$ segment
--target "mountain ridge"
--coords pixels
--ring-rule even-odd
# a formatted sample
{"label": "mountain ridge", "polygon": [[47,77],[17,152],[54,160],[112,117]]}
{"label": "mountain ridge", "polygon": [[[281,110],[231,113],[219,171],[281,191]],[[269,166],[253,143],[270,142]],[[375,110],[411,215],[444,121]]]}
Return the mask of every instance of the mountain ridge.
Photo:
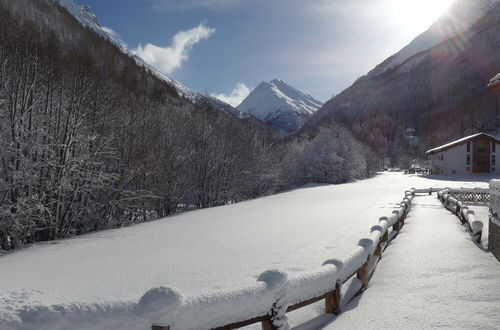
{"label": "mountain ridge", "polygon": [[99,35],[111,42],[127,55],[135,59],[137,64],[148,69],[154,75],[170,84],[177,90],[178,94],[197,104],[207,104],[217,110],[228,113],[238,118],[243,119],[249,116],[221,100],[191,89],[180,82],[166,75],[144,61],[143,59],[129,51],[127,46],[112,29],[106,27],[101,25],[95,13],[89,5],[79,5],[73,0],[52,0],[64,8],[84,26],[91,29]]}
{"label": "mountain ridge", "polygon": [[[495,93],[487,88],[488,82],[500,69],[500,4],[496,1],[482,3],[494,4],[490,9],[466,30],[438,43],[432,47],[414,54],[398,64],[376,73],[372,72],[357,79],[355,83],[327,102],[304,126],[298,134],[314,133],[319,128],[335,121],[345,124],[360,140],[369,145],[380,155],[384,155],[396,161],[402,156],[415,158],[422,157],[425,149],[467,135],[482,131],[492,131],[500,125],[500,117],[494,114],[499,112]],[[405,132],[407,128],[415,131],[420,144],[413,146],[409,145]],[[393,59],[392,55],[378,66],[389,63]],[[472,3],[460,1],[469,5]]]}
{"label": "mountain ridge", "polygon": [[388,58],[378,65],[366,75],[373,76],[383,73],[397,65],[400,65],[410,58],[439,44],[467,30],[497,4],[500,3],[500,0],[456,0],[451,6],[446,13],[440,17],[425,31],[415,38],[398,52]]}

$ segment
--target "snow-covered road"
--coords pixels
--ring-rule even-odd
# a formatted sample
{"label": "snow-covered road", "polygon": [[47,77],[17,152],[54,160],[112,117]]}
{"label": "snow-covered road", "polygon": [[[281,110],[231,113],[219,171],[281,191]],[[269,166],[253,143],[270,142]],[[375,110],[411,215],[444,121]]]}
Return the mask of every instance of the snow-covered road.
{"label": "snow-covered road", "polygon": [[392,173],[385,173],[374,178],[349,184],[308,186],[285,193],[227,206],[195,211],[133,227],[96,233],[72,239],[34,245],[30,248],[0,256],[0,312],[8,312],[26,304],[48,305],[77,302],[84,303],[137,301],[150,287],[171,286],[189,296],[253,284],[260,273],[268,269],[280,268],[292,276],[303,271],[315,269],[328,259],[340,257],[353,249],[360,238],[366,237],[371,226],[377,222],[380,216],[389,215],[395,206],[402,199],[405,189],[436,187],[487,187],[489,176],[429,178]]}

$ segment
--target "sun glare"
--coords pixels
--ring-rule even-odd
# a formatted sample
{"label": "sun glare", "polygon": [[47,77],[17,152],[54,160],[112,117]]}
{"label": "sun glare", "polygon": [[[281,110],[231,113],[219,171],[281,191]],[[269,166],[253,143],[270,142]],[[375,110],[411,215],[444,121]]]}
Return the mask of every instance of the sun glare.
{"label": "sun glare", "polygon": [[393,0],[394,14],[398,16],[398,21],[401,21],[402,28],[412,32],[419,33],[424,31],[437,19],[446,12],[454,0]]}

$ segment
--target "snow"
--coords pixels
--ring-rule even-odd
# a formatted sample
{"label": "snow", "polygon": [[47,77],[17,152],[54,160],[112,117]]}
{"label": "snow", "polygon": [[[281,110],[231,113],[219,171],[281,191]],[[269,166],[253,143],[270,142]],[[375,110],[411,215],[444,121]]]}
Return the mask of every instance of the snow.
{"label": "snow", "polygon": [[[400,207],[400,203],[407,188],[452,187],[486,187],[490,176],[407,176],[397,172],[383,174],[371,179],[340,185],[309,185],[285,193],[227,206],[194,211],[160,220],[127,228],[105,231],[66,240],[37,244],[31,247],[0,256],[1,281],[0,288],[0,302],[0,329],[10,319],[16,328],[28,329],[57,321],[62,330],[66,321],[84,328],[90,314],[93,323],[106,325],[111,321],[127,320],[135,330],[154,320],[161,314],[168,314],[166,310],[146,310],[157,301],[170,305],[181,304],[176,320],[184,322],[201,322],[191,314],[195,305],[201,316],[227,317],[236,315],[246,317],[255,315],[256,307],[269,311],[270,303],[280,294],[258,279],[263,279],[262,273],[270,269],[279,269],[288,276],[290,285],[300,286],[301,279],[316,277],[319,283],[310,289],[319,292],[325,287],[328,275],[348,276],[357,265],[362,265],[380,237],[380,228],[370,229],[375,225],[387,228],[386,220],[379,221],[380,216],[387,216]],[[297,293],[296,300],[309,293],[304,291]]]}
{"label": "snow", "polygon": [[323,329],[430,329],[441,328],[464,329],[495,329],[500,323],[500,287],[498,280],[500,276],[500,265],[492,255],[477,247],[471,242],[471,238],[454,215],[444,209],[434,195],[416,197],[407,221],[396,241],[385,253],[373,276],[368,290],[354,300],[340,316],[322,320],[331,323]]}
{"label": "snow", "polygon": [[336,279],[338,280],[340,276],[339,269],[341,269],[342,263],[340,260],[331,260],[326,262],[322,267],[313,269],[309,272],[304,272],[290,280],[288,285],[289,293],[287,298],[290,304],[292,305],[308,299],[314,298],[330,290],[335,285]]}
{"label": "snow", "polygon": [[500,86],[500,73],[498,74],[490,80],[489,85],[488,83],[488,87],[493,87]]}
{"label": "snow", "polygon": [[99,35],[110,41],[118,47],[123,51],[126,52],[127,46],[111,28],[107,27],[101,25],[92,9],[88,6],[83,6],[79,5],[73,0],[53,0],[61,6],[67,9],[69,13],[75,17],[82,25],[91,29]]}
{"label": "snow", "polygon": [[490,204],[494,214],[495,214],[500,217],[500,180],[492,180],[489,185],[490,191]]}
{"label": "snow", "polygon": [[173,329],[192,329],[213,328],[221,325],[221,323],[228,324],[239,318],[243,320],[249,319],[266,314],[277,300],[282,299],[287,281],[287,274],[278,270],[271,270],[263,272],[257,279],[258,283],[250,287],[238,290],[228,291],[223,291],[216,294],[204,295],[190,299],[180,309],[173,323],[163,323],[166,325],[171,325]]}
{"label": "snow", "polygon": [[[322,103],[296,89],[283,80],[275,79],[269,82],[261,82],[245,99],[241,104],[236,107],[240,111],[250,114],[259,119],[269,122],[287,116],[291,118],[287,121],[297,121],[297,117],[302,117],[305,119],[315,113],[322,105]],[[303,122],[298,123],[286,123],[297,129]]]}
{"label": "snow", "polygon": [[[419,53],[429,49],[436,45],[457,35],[467,30],[490,10],[494,5],[498,4],[500,0],[456,0],[446,13],[444,14],[424,32],[418,36],[409,44],[394,55],[371,71],[368,75],[377,75],[386,71],[395,66],[403,63]],[[416,58],[414,62],[418,63],[420,59]]]}

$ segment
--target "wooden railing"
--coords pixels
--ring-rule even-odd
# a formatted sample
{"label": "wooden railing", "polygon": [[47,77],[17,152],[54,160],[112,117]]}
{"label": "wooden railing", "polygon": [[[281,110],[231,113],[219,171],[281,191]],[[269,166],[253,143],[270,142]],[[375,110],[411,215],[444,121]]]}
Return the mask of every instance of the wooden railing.
{"label": "wooden railing", "polygon": [[[347,256],[341,259],[326,260],[321,268],[299,277],[288,279],[285,273],[276,270],[264,272],[258,279],[258,284],[254,287],[211,297],[193,298],[188,305],[173,305],[168,314],[173,315],[170,320],[165,319],[152,325],[152,330],[162,330],[184,328],[223,329],[234,329],[260,322],[263,330],[275,330],[287,326],[287,313],[323,300],[325,313],[340,314],[344,306],[368,288],[369,281],[383,253],[403,227],[415,193],[414,189],[405,192],[405,196],[398,209],[394,210],[390,217],[380,217],[378,225],[372,227],[370,236],[359,241],[357,247]],[[217,317],[218,308],[227,308],[224,317]],[[203,324],[190,322],[191,318],[204,319]],[[258,300],[258,310],[252,310],[251,306]],[[245,310],[247,317],[241,315],[241,310]],[[348,288],[343,293],[343,286]]]}
{"label": "wooden railing", "polygon": [[489,201],[490,209],[490,213],[498,219],[499,217],[500,219],[500,180],[491,180],[489,184],[490,189],[490,203]]}
{"label": "wooden railing", "polygon": [[[489,189],[444,189],[438,192],[438,199],[442,202],[445,207],[455,213],[460,220],[462,224],[466,226],[477,244],[481,243],[484,225],[482,221],[475,219],[475,214],[473,210],[469,210],[469,208],[466,204],[466,202],[473,203],[477,203],[483,200],[489,200]],[[464,198],[464,200],[460,200],[460,198]]]}
{"label": "wooden railing", "polygon": [[500,261],[500,180],[491,180],[489,184],[490,192],[490,202],[489,206],[490,210],[489,224],[488,245],[489,249],[496,258]]}
{"label": "wooden railing", "polygon": [[475,189],[449,189],[448,192],[449,195],[463,203],[483,204],[485,205],[489,204],[490,196],[489,189],[481,189],[477,188]]}

